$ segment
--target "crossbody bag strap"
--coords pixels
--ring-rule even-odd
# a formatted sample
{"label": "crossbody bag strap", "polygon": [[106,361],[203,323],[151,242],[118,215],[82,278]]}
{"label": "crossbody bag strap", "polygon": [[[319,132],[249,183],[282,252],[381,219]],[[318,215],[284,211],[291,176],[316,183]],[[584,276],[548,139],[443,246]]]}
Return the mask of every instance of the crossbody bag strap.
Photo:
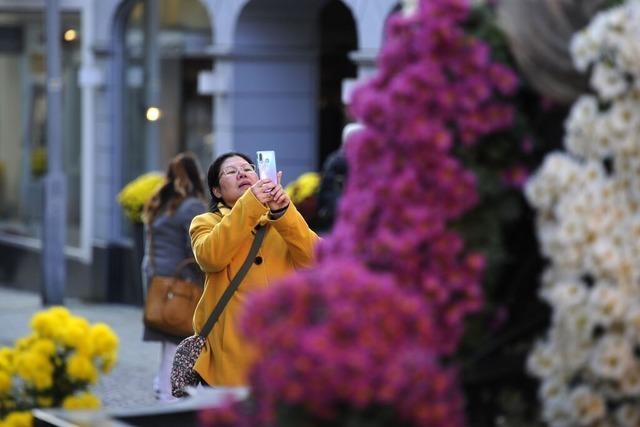
{"label": "crossbody bag strap", "polygon": [[252,246],[246,259],[238,272],[230,283],[203,327],[198,335],[204,338],[208,335],[217,320],[241,282],[246,275],[263,241],[266,231],[266,226],[260,226],[257,230]]}

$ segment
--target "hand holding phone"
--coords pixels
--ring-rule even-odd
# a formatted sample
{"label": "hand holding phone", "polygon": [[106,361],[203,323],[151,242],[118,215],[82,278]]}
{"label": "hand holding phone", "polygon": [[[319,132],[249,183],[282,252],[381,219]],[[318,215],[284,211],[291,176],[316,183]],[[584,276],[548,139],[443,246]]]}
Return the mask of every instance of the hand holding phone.
{"label": "hand holding phone", "polygon": [[280,183],[282,172],[278,173],[277,170],[275,158],[275,152],[271,150],[267,150],[265,151],[257,151],[257,159],[258,171],[260,180],[267,179],[271,180],[274,185],[270,190],[270,201],[266,203],[272,211],[279,210],[288,206],[290,202],[290,200]]}
{"label": "hand holding phone", "polygon": [[257,151],[257,163],[259,175],[259,179],[270,179],[274,184],[278,185],[277,171],[275,155],[275,151],[268,150],[266,151]]}

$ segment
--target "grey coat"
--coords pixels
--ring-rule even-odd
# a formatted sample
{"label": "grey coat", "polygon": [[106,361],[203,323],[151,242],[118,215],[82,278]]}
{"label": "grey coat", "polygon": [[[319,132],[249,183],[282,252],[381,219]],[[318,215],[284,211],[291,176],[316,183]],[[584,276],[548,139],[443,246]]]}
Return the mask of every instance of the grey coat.
{"label": "grey coat", "polygon": [[[187,258],[193,258],[189,234],[189,227],[194,216],[206,212],[207,208],[205,202],[195,197],[191,197],[184,200],[172,215],[168,215],[165,211],[156,217],[151,225],[151,240],[149,236],[149,230],[145,227],[145,253],[142,264],[143,277],[145,296],[150,278],[154,275],[169,276],[174,275],[179,264]],[[185,337],[176,337],[145,327],[143,337],[143,341],[170,341],[178,343]],[[181,276],[202,283],[202,277],[196,264],[190,269],[185,269]],[[151,250],[150,244],[153,244],[153,263],[150,258]]]}

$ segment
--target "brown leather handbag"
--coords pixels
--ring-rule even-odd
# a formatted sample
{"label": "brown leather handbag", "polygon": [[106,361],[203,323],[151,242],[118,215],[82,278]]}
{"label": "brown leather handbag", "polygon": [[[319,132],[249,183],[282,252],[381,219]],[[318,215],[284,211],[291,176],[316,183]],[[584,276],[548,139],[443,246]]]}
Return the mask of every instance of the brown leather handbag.
{"label": "brown leather handbag", "polygon": [[170,335],[185,337],[194,334],[192,321],[195,310],[203,291],[201,285],[181,278],[182,270],[190,265],[195,263],[195,259],[185,259],[177,268],[174,276],[153,276],[148,289],[144,310],[144,324],[148,327]]}
{"label": "brown leather handbag", "polygon": [[[148,327],[166,334],[181,337],[192,336],[194,332],[192,320],[197,305],[203,292],[202,285],[183,278],[182,274],[185,269],[196,263],[195,258],[187,258],[178,265],[173,276],[165,276],[153,275],[148,286],[143,316],[144,324]],[[155,271],[155,264],[151,228],[148,230],[149,246],[149,259],[152,271]]]}

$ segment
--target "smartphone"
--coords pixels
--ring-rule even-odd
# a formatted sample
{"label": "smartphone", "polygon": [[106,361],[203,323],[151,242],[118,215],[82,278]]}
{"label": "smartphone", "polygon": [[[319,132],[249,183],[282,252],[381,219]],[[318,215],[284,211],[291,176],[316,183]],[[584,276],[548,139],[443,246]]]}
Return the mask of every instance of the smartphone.
{"label": "smartphone", "polygon": [[268,150],[270,151],[257,151],[257,162],[259,177],[261,179],[270,179],[277,184],[277,172],[275,155],[275,151]]}

